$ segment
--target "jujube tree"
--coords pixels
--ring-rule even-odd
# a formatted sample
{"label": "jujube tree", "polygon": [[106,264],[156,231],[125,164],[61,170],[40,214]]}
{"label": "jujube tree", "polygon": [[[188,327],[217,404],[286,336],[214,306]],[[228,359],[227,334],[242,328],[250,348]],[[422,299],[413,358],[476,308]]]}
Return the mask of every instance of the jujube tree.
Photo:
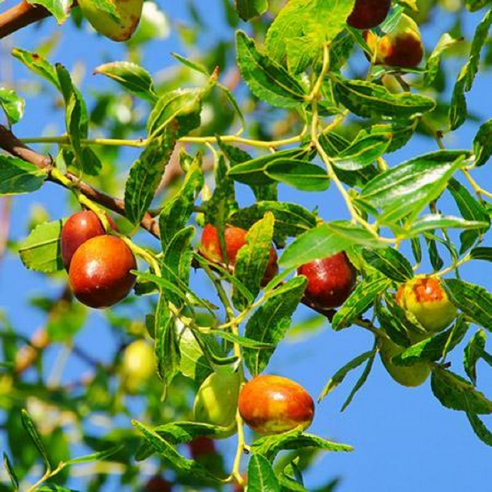
{"label": "jujube tree", "polygon": [[[9,254],[18,255],[26,267],[58,281],[61,295],[32,300],[47,316],[46,326],[26,341],[3,316],[0,392],[9,449],[4,461],[14,490],[69,490],[71,468],[83,463],[96,463],[85,490],[105,490],[105,466],[115,461],[121,469],[120,487],[151,491],[206,489],[259,491],[309,491],[301,477],[320,451],[351,452],[351,445],[334,442],[307,430],[317,416],[315,401],[302,385],[271,370],[269,364],[301,304],[321,318],[329,330],[365,330],[373,340],[364,353],[354,356],[347,347],[347,361],[319,391],[318,402],[328,397],[352,370],[365,366],[343,409],[351,402],[379,358],[394,382],[412,388],[430,380],[431,392],[444,407],[464,412],[479,439],[491,446],[492,435],[479,416],[492,413],[492,403],[477,387],[477,362],[492,363],[486,348],[486,330],[492,330],[492,297],[486,288],[469,282],[459,269],[470,261],[492,261],[492,249],[487,245],[492,193],[479,184],[477,173],[492,155],[492,120],[480,122],[474,137],[463,149],[448,148],[448,137],[469,119],[466,99],[483,64],[492,65],[490,54],[484,56],[492,15],[488,1],[468,0],[458,13],[485,11],[471,39],[465,39],[459,24],[432,47],[421,32],[436,4],[427,2],[369,0],[248,0],[223,3],[233,37],[201,55],[174,54],[175,70],[164,81],[141,66],[142,52],[166,30],[165,18],[154,2],[91,0],[73,2],[55,0],[21,4],[0,14],[0,36],[4,37],[50,16],[61,24],[71,16],[79,27],[87,20],[108,42],[124,42],[125,61],[112,60],[91,69],[98,78],[107,77],[113,86],[91,95],[80,90],[77,77],[50,55],[48,46],[36,53],[15,46],[11,55],[45,85],[63,111],[66,128],[61,135],[25,136],[15,126],[24,116],[23,86],[0,89],[0,104],[6,118],[0,129],[0,194],[5,200],[53,185],[65,189],[74,213],[50,218],[42,211],[31,220],[31,232],[18,244],[9,244]],[[102,362],[74,341],[94,307],[112,328],[116,348],[112,362]],[[72,384],[45,380],[41,367],[46,347],[59,344],[88,365],[91,371]],[[317,209],[279,199],[279,189],[318,194]],[[181,32],[184,46],[199,47],[202,27],[197,10],[190,6],[195,30]],[[64,431],[67,421],[92,454],[79,457]],[[442,62],[446,56],[462,63],[450,96],[443,81],[453,77]],[[347,218],[326,217],[327,195],[343,203]],[[433,140],[437,148],[422,155],[412,151],[415,134]],[[106,436],[90,431],[90,416],[100,414],[111,424]],[[449,353],[463,352],[464,373],[449,362]],[[392,155],[404,147],[413,157],[395,163]],[[223,452],[223,439],[235,440],[233,457]],[[129,160],[128,147],[137,154],[129,170],[120,164]],[[206,292],[195,288],[198,276],[207,280]],[[33,466],[41,459],[45,472]],[[334,490],[332,480],[322,490]]]}

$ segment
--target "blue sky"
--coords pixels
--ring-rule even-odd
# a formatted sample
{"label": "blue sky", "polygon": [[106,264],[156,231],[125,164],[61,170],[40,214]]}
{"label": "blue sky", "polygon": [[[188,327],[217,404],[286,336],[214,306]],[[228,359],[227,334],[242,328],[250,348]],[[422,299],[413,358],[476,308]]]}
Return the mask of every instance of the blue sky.
{"label": "blue sky", "polygon": [[[349,408],[342,414],[338,411],[359,374],[354,374],[317,407],[317,413],[312,431],[326,437],[355,446],[352,454],[326,454],[306,478],[307,489],[321,484],[329,477],[342,477],[340,492],[483,492],[492,481],[491,450],[475,437],[463,414],[444,409],[431,394],[429,382],[416,389],[403,388],[391,380],[378,360],[366,385]],[[291,377],[304,385],[316,397],[331,375],[350,359],[371,347],[372,339],[367,333],[355,328],[334,333],[327,323],[316,335],[300,342],[282,344],[272,360],[269,371]],[[23,333],[30,334],[43,323],[44,317],[27,305],[28,296],[58,290],[58,284],[46,277],[25,270],[17,256],[8,256],[0,265],[0,308],[7,311],[15,327]],[[61,28],[62,41],[50,59],[63,62],[72,70],[75,61],[82,60],[86,66],[87,75],[82,90],[87,91],[110,83],[100,77],[91,77],[91,70],[103,60],[120,60],[124,53],[117,44],[107,42],[85,31],[77,31],[68,23]],[[19,238],[26,236],[26,219],[33,204],[43,203],[53,218],[58,218],[66,208],[66,193],[49,185],[34,195],[15,198],[12,219],[12,237]],[[37,136],[44,132],[49,122],[53,132],[61,132],[62,122],[60,118],[53,120],[50,99],[27,98],[26,117],[16,128],[18,135]],[[287,201],[298,201],[310,209],[319,204],[321,215],[328,220],[346,216],[346,211],[336,192],[305,194],[281,187],[280,198]],[[108,361],[114,348],[109,329],[96,312],[76,342],[86,345],[94,356]],[[169,53],[173,51],[182,52],[174,29],[169,39],[151,43],[145,53],[144,65],[152,74],[176,62]],[[479,77],[468,99],[471,109],[485,119],[492,114],[491,78],[489,74]],[[54,21],[50,20],[38,29],[31,27],[15,35],[9,42],[25,49],[32,49],[52,32]],[[211,28],[210,36],[231,36],[223,27],[223,20],[220,16],[222,1],[210,0],[206,2],[197,2]],[[410,146],[390,156],[393,164],[435,148],[434,141],[414,138]],[[477,262],[462,269],[463,278],[490,288],[490,265]],[[469,148],[477,127],[473,124],[467,124],[445,142],[452,148]],[[185,2],[166,0],[159,4],[169,14],[172,28],[178,22],[186,22]],[[449,16],[440,13],[433,27],[423,30],[424,38],[431,46],[449,24]],[[480,388],[492,397],[490,368],[479,366]],[[15,60],[12,64],[15,81],[27,80],[31,76]],[[478,180],[486,187],[492,180],[491,168],[486,166],[477,173]],[[64,377],[68,380],[86,368],[74,360]],[[455,372],[462,372],[461,348],[452,359]],[[467,16],[467,32],[471,29],[483,12]],[[4,78],[9,67],[3,52],[0,79]],[[310,313],[302,306],[296,317],[297,322]],[[206,285],[196,280],[197,290],[205,293]],[[5,42],[0,48],[4,52],[9,46]],[[7,0],[2,8],[15,3]],[[108,486],[107,491],[117,490]]]}

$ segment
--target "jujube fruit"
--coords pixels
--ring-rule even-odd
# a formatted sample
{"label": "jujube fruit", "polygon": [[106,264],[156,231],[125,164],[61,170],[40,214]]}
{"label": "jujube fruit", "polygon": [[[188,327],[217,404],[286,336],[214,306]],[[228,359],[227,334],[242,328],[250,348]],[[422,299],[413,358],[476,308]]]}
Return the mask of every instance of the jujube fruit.
{"label": "jujube fruit", "polygon": [[224,428],[224,431],[216,434],[215,437],[223,438],[228,437],[235,433],[236,428],[234,424],[237,409],[240,381],[239,375],[235,372],[231,373],[222,373],[214,372],[203,382],[199,389],[194,402],[194,415],[196,421],[206,423]]}
{"label": "jujube fruit", "polygon": [[[61,256],[66,269],[68,269],[72,258],[75,252],[83,243],[92,238],[98,236],[105,235],[106,232],[101,222],[95,213],[90,210],[86,210],[74,214],[67,220],[63,226],[61,233]],[[117,231],[117,227],[112,218],[108,215],[107,217],[110,224],[113,229]]]}
{"label": "jujube fruit", "polygon": [[312,398],[302,386],[290,379],[278,376],[265,375],[255,377],[242,388],[239,398],[239,411],[244,422],[253,430],[262,435],[271,435],[286,432],[300,426],[305,430],[309,427],[314,417],[314,403]]}
{"label": "jujube fruit", "polygon": [[171,484],[166,480],[162,476],[156,475],[149,479],[145,487],[145,492],[172,492]]}
{"label": "jujube fruit", "polygon": [[[200,249],[203,255],[210,260],[215,262],[224,263],[227,255],[227,262],[231,266],[235,266],[237,255],[239,251],[246,243],[247,230],[241,228],[230,226],[226,226],[224,232],[224,238],[226,250],[226,255],[224,255],[220,244],[220,240],[218,231],[212,224],[207,224],[203,230]],[[269,259],[264,276],[263,283],[266,283],[278,274],[277,254],[273,246],[270,251]]]}
{"label": "jujube fruit", "polygon": [[424,383],[428,377],[431,371],[429,364],[423,363],[419,363],[408,366],[398,366],[392,362],[392,358],[401,354],[405,349],[397,345],[391,340],[387,338],[382,338],[379,343],[379,351],[384,366],[391,377],[400,384],[409,387],[417,387]]}
{"label": "jujube fruit", "polygon": [[304,265],[298,269],[298,274],[306,276],[308,280],[305,292],[305,298],[316,307],[327,309],[335,308],[343,304],[350,295],[356,283],[356,271],[344,251],[330,257],[314,261]]}
{"label": "jujube fruit", "polygon": [[418,66],[423,59],[424,49],[419,28],[415,21],[403,13],[399,21],[391,31],[379,39],[375,33],[368,31],[364,32],[364,37],[370,49],[373,53],[377,48],[376,59],[376,63],[395,67],[414,68]]}
{"label": "jujube fruit", "polygon": [[439,332],[448,326],[456,317],[457,311],[456,307],[452,304],[442,286],[439,278],[431,276],[418,276],[413,279],[408,281],[400,286],[396,295],[396,301],[399,306],[414,315],[423,328],[430,332]]}
{"label": "jujube fruit", "polygon": [[114,18],[108,13],[98,8],[97,3],[92,0],[79,0],[78,4],[83,14],[96,31],[115,41],[125,41],[129,39],[137,28],[142,12],[143,0],[110,0],[118,14],[119,20]]}
{"label": "jujube fruit", "polygon": [[98,308],[109,307],[119,302],[127,296],[135,283],[135,276],[130,272],[138,267],[133,253],[123,240],[114,236],[103,235],[89,239],[78,248],[71,261],[69,273],[70,285],[73,293],[78,300],[89,307]]}
{"label": "jujube fruit", "polygon": [[192,458],[197,460],[203,456],[214,454],[216,453],[216,449],[215,445],[214,440],[209,437],[205,436],[200,436],[195,438],[191,441],[188,444]]}
{"label": "jujube fruit", "polygon": [[153,375],[156,370],[156,363],[154,351],[151,345],[144,340],[138,340],[133,342],[125,348],[122,359],[122,377],[126,391],[133,393]]}
{"label": "jujube fruit", "polygon": [[347,24],[352,27],[359,29],[370,29],[375,27],[382,23],[386,18],[391,6],[391,0],[356,0],[353,10],[347,19]]}

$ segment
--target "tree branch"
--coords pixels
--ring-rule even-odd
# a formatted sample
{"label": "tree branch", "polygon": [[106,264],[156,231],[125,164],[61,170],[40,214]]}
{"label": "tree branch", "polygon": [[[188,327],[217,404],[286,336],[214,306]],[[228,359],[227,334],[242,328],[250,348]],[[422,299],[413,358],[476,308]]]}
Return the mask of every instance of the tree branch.
{"label": "tree branch", "polygon": [[0,15],[0,39],[5,37],[13,33],[22,28],[51,16],[50,12],[41,6],[28,4],[25,0]]}
{"label": "tree branch", "polygon": [[[0,125],[0,147],[10,154],[33,164],[37,167],[48,170],[48,178],[50,181],[63,186],[57,179],[51,176],[51,170],[53,166],[53,162],[51,157],[42,155],[34,151],[18,140],[16,136],[8,129],[4,126]],[[126,216],[126,214],[123,200],[118,199],[102,192],[81,180],[74,174],[67,172],[64,176],[69,179],[74,187],[91,200],[122,216]],[[141,222],[141,226],[157,238],[160,238],[160,234],[159,227],[156,221],[147,213]]]}

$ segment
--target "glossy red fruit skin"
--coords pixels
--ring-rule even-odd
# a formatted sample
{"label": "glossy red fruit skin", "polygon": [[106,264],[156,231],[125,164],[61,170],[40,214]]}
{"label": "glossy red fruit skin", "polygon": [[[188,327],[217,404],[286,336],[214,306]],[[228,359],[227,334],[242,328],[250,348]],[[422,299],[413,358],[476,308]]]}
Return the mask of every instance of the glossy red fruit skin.
{"label": "glossy red fruit skin", "polygon": [[308,280],[307,286],[305,292],[305,298],[316,307],[327,309],[331,309],[340,306],[350,295],[355,285],[357,276],[355,270],[344,251],[330,257],[314,261],[304,265],[298,269],[298,274],[306,276]]}
{"label": "glossy red fruit skin", "polygon": [[120,239],[114,236],[104,235],[91,238],[78,248],[72,259],[69,272],[70,285],[73,293],[78,300],[89,307],[98,308],[108,307],[117,303],[127,296],[135,283],[135,276],[129,271],[137,269],[135,257],[127,245]]}
{"label": "glossy red fruit skin", "polygon": [[261,435],[271,435],[286,432],[300,426],[306,429],[311,423],[314,417],[314,403],[312,398],[302,386],[288,378],[278,376],[264,375],[255,377],[242,388],[239,398],[238,407],[242,418],[249,427]]}
{"label": "glossy red fruit skin", "polygon": [[[86,210],[73,214],[65,223],[61,232],[61,254],[64,265],[68,271],[70,263],[75,252],[84,242],[94,237],[106,234],[103,226],[96,214],[90,210]],[[108,215],[108,221],[113,229],[117,231],[117,227],[112,218]]]}
{"label": "glossy red fruit skin", "polygon": [[[225,260],[220,244],[219,234],[216,228],[212,224],[207,224],[204,229],[202,234],[200,250],[205,257],[212,261],[223,263]],[[247,230],[240,228],[231,226],[227,226],[224,232],[224,236],[228,262],[231,267],[235,265],[238,252],[246,243]],[[270,251],[269,259],[263,281],[264,285],[278,274],[277,254],[273,246]]]}
{"label": "glossy red fruit skin", "polygon": [[391,5],[391,0],[356,0],[353,10],[347,20],[347,24],[352,27],[359,29],[370,29],[375,27],[382,23],[386,18],[389,12]]}
{"label": "glossy red fruit skin", "polygon": [[215,445],[214,440],[206,436],[199,436],[194,439],[188,443],[191,455],[193,459],[198,459],[203,456],[214,454],[216,453],[216,449]]}
{"label": "glossy red fruit skin", "polygon": [[145,492],[172,492],[171,485],[165,479],[160,476],[156,475],[150,479],[147,483],[145,487]]}

